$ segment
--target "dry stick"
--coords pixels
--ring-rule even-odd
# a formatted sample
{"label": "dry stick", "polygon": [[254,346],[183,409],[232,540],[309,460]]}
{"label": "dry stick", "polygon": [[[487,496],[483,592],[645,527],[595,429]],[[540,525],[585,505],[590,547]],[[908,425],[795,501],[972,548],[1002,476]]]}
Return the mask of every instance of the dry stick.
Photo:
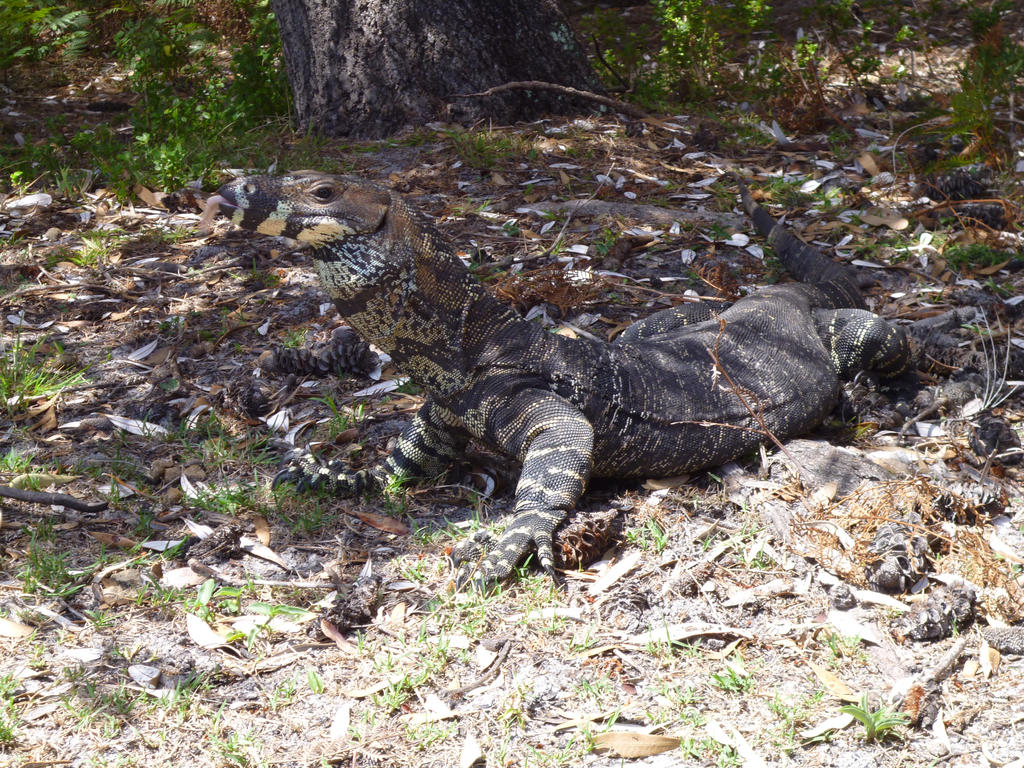
{"label": "dry stick", "polygon": [[965,634],[960,637],[946,653],[939,660],[933,667],[924,674],[923,678],[923,682],[941,682],[949,675],[965,649],[970,637]]}
{"label": "dry stick", "polygon": [[748,402],[741,389],[733,380],[720,361],[719,352],[719,344],[727,324],[725,320],[719,317],[720,329],[716,337],[714,348],[707,350],[713,361],[717,371],[719,371],[741,403],[759,425],[761,433],[771,441],[789,460],[799,475],[803,475],[802,470],[797,461],[783,444],[766,425],[760,412],[754,409]]}
{"label": "dry stick", "polygon": [[[625,91],[629,91],[630,87],[620,73],[610,65],[601,51],[596,36],[591,35],[591,40],[594,50],[595,57],[609,72],[620,84]],[[1012,91],[1011,93],[1011,106],[1012,104]]]}
{"label": "dry stick", "polygon": [[[544,250],[542,257],[550,256],[558,244],[562,239],[573,217],[573,211],[568,209],[566,219],[558,235],[549,247]],[[595,199],[607,182],[603,180],[601,180],[590,196],[584,202],[584,204],[588,203]],[[610,179],[610,175],[614,168],[614,162],[603,176],[607,179]]]}
{"label": "dry stick", "polygon": [[805,81],[798,69],[794,72],[807,93],[811,94],[816,97],[819,103],[819,107],[836,123],[841,126],[845,126],[845,122],[834,113],[828,106],[825,100],[820,79],[816,68],[812,68],[811,74],[812,74],[816,88],[813,92]]}
{"label": "dry stick", "polygon": [[542,81],[531,81],[514,81],[493,87],[481,92],[457,95],[456,98],[482,98],[513,90],[546,90],[599,103],[638,119],[649,119],[648,113],[634,106],[619,100],[588,91],[584,91],[568,86]]}
{"label": "dry stick", "polygon": [[0,496],[26,502],[50,505],[60,505],[77,511],[90,513],[102,511],[108,507],[107,501],[99,502],[86,502],[69,495],[58,493],[52,493],[33,491],[15,488],[8,486],[0,486]]}
{"label": "dry stick", "polygon": [[469,683],[458,688],[445,690],[441,693],[450,698],[455,698],[460,697],[473,690],[485,684],[497,675],[508,655],[511,647],[511,642],[506,640],[501,649],[488,668],[479,676]]}

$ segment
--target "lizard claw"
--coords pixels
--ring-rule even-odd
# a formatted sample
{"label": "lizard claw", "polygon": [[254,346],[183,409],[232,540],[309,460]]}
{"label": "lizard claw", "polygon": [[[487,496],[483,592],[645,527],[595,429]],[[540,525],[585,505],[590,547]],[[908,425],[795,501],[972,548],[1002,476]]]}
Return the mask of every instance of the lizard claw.
{"label": "lizard claw", "polygon": [[456,591],[470,584],[477,592],[488,593],[511,577],[517,567],[535,550],[540,567],[557,581],[554,563],[552,531],[548,530],[551,518],[535,513],[525,513],[517,516],[494,546],[490,546],[490,537],[485,533],[478,533],[463,542],[452,551],[450,558],[456,570],[455,581]]}
{"label": "lizard claw", "polygon": [[292,453],[287,457],[285,466],[276,473],[271,484],[274,489],[285,483],[294,483],[298,492],[302,493],[324,489],[336,495],[342,495],[359,492],[363,485],[361,473],[349,473],[345,464],[339,461],[324,462],[306,448]]}
{"label": "lizard claw", "polygon": [[271,485],[272,489],[276,489],[284,483],[294,483],[299,491],[302,492],[315,486],[316,472],[323,465],[307,448],[290,452],[286,457],[286,463],[273,477]]}

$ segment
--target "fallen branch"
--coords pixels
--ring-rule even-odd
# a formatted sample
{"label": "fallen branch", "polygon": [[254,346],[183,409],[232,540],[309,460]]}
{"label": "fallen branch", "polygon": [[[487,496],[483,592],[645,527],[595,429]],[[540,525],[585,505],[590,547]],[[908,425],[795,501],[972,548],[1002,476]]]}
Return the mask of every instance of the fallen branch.
{"label": "fallen branch", "polygon": [[107,501],[99,502],[87,502],[65,494],[34,491],[15,488],[8,486],[0,486],[0,496],[30,503],[50,505],[59,505],[81,512],[94,513],[106,509],[108,505]]}
{"label": "fallen branch", "polygon": [[456,98],[483,98],[514,90],[545,90],[598,103],[638,119],[645,119],[650,116],[644,111],[632,105],[610,97],[588,91],[584,91],[568,86],[542,81],[532,81],[514,81],[493,87],[481,92],[457,95]]}

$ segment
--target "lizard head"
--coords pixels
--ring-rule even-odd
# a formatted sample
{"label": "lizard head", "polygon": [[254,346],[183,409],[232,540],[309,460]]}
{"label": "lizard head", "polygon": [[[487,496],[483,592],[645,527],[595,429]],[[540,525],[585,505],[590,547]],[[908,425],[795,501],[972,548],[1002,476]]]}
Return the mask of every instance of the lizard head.
{"label": "lizard head", "polygon": [[308,171],[300,171],[284,176],[252,176],[239,178],[221,187],[215,195],[208,199],[203,221],[208,223],[219,209],[238,226],[267,235],[288,237],[320,247],[353,235],[371,233],[382,227],[391,199],[387,190],[355,178]]}

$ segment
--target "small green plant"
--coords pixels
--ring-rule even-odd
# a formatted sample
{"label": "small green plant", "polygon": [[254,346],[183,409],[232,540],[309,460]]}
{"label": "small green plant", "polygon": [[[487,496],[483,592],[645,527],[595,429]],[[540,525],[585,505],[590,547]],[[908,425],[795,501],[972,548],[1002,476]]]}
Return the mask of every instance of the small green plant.
{"label": "small green plant", "polygon": [[304,347],[306,343],[306,335],[304,330],[298,329],[293,329],[287,331],[282,342],[282,347],[293,349],[298,349]]}
{"label": "small green plant", "polygon": [[668,543],[668,538],[666,533],[656,520],[648,518],[642,527],[632,529],[626,532],[627,541],[641,549],[659,554],[664,551]]}
{"label": "small green plant", "polygon": [[221,514],[233,516],[237,516],[241,510],[252,510],[256,505],[254,488],[247,485],[239,485],[234,487],[222,486],[208,489],[197,494],[192,501],[197,507]]}
{"label": "small green plant", "polygon": [[88,37],[89,15],[83,9],[71,7],[78,3],[50,3],[43,0],[6,0],[0,7],[0,29],[5,30],[0,40],[0,71],[5,70],[18,60],[40,60],[55,54],[71,59],[80,54]]}
{"label": "small green plant", "polygon": [[420,725],[406,725],[406,738],[420,750],[426,750],[433,746],[450,740],[457,736],[458,728],[455,723],[428,723]]}
{"label": "small green plant", "polygon": [[0,745],[9,745],[15,743],[17,736],[16,730],[19,720],[14,705],[14,695],[20,683],[11,675],[5,674],[0,677]]}
{"label": "small green plant", "polygon": [[846,705],[840,708],[841,712],[852,716],[862,723],[864,727],[864,740],[870,742],[891,737],[901,738],[899,733],[893,729],[905,725],[909,722],[909,717],[904,713],[898,710],[891,710],[883,706],[872,710],[868,700],[868,694],[864,692],[859,703]]}
{"label": "small green plant", "polygon": [[943,251],[943,257],[947,262],[948,266],[954,269],[975,268],[993,266],[1009,260],[1017,256],[1013,252],[996,249],[983,243],[973,243],[966,245],[954,245]]}
{"label": "small green plant", "polygon": [[664,81],[667,94],[683,99],[706,96],[718,86],[724,58],[724,46],[716,22],[718,17],[714,6],[697,0],[655,0],[654,4],[662,38],[662,46],[657,58],[659,71]]}
{"label": "small green plant", "polygon": [[998,143],[1003,135],[994,123],[1001,110],[996,105],[1012,104],[1013,94],[1021,92],[1021,76],[1024,71],[1024,46],[994,24],[990,17],[976,16],[974,20],[978,42],[971,55],[959,70],[959,91],[951,96],[952,113],[951,134],[967,134],[973,137],[973,148],[976,154],[983,152],[1005,154],[1011,147]]}
{"label": "small green plant", "polygon": [[19,574],[25,592],[31,594],[40,593],[60,597],[67,597],[81,590],[83,585],[76,576],[70,572],[69,556],[67,552],[55,550],[52,544],[43,540],[34,530],[25,557],[25,562]]}
{"label": "small green plant", "polygon": [[532,158],[533,152],[521,137],[491,131],[447,131],[446,135],[454,151],[465,165],[484,171],[489,170],[514,158],[525,156]]}
{"label": "small green plant", "polygon": [[323,679],[315,669],[309,668],[306,673],[307,683],[311,691],[316,694],[321,694],[327,689]]}
{"label": "small green plant", "polygon": [[62,350],[56,345],[44,345],[42,338],[31,345],[26,345],[18,334],[11,343],[6,343],[0,335],[0,408],[12,419],[26,408],[28,402],[36,398],[54,395],[69,387],[81,385],[86,381],[83,372],[65,369],[61,356]]}
{"label": "small green plant", "polygon": [[711,682],[713,686],[730,693],[745,693],[753,687],[754,678],[742,665],[742,659],[736,657],[735,661],[727,662],[724,672],[711,673]]}
{"label": "small green plant", "polygon": [[211,181],[230,155],[253,167],[253,141],[241,141],[252,128],[290,115],[290,97],[275,19],[268,0],[238,0],[218,5],[212,14],[207,4],[184,0],[162,0],[156,3],[97,4],[75,0],[61,5],[44,0],[6,0],[0,6],[0,72],[19,59],[33,60],[80,55],[89,45],[97,56],[117,59],[128,76],[131,89],[142,97],[129,114],[133,129],[125,135],[110,123],[85,128],[69,138],[57,120],[49,121],[49,138],[19,148],[5,165],[67,196],[100,182],[122,199],[130,199],[136,184],[172,190],[196,179]]}
{"label": "small green plant", "polygon": [[826,643],[832,655],[831,662],[832,666],[838,666],[840,660],[844,658],[859,659],[866,658],[861,643],[861,638],[857,636],[848,636],[837,633],[830,633],[826,639]]}
{"label": "small green plant", "polygon": [[267,692],[268,703],[272,712],[277,712],[281,709],[291,704],[297,691],[297,686],[296,682],[293,678],[289,678],[279,683],[276,688]]}
{"label": "small green plant", "polygon": [[32,456],[11,447],[7,452],[0,456],[0,472],[15,474],[22,474],[31,466]]}
{"label": "small green plant", "polygon": [[125,239],[124,233],[107,230],[95,230],[81,232],[82,245],[67,258],[70,262],[83,267],[94,267],[103,265],[108,260],[117,244]]}
{"label": "small green plant", "polygon": [[398,710],[409,698],[413,687],[408,676],[403,676],[401,679],[390,684],[383,690],[373,695],[373,701],[376,706],[384,708],[386,711],[391,712]]}

